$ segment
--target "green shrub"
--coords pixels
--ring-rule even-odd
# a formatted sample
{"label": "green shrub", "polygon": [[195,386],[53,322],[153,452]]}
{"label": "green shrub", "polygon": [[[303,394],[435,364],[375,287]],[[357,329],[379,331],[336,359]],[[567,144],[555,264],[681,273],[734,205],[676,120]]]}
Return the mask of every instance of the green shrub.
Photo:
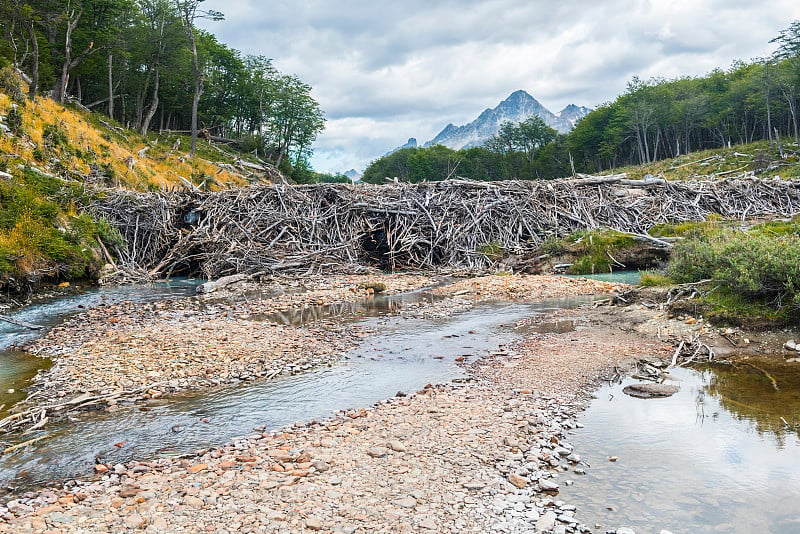
{"label": "green shrub", "polygon": [[70,222],[71,226],[76,242],[87,241],[95,238],[100,239],[106,244],[120,246],[124,246],[124,238],[116,228],[112,227],[110,223],[104,219],[96,219],[87,213],[82,213],[74,217]]}
{"label": "green shrub", "polygon": [[641,271],[640,285],[644,287],[657,287],[670,286],[674,283],[672,279],[659,271],[651,270]]}
{"label": "green shrub", "polygon": [[12,105],[7,112],[6,117],[6,124],[10,130],[15,136],[20,137],[24,135],[23,118],[18,106]]}
{"label": "green shrub", "polygon": [[789,306],[779,309],[760,299],[749,298],[732,292],[725,287],[718,287],[702,298],[702,305],[704,315],[713,323],[722,323],[759,329],[792,324],[793,319],[796,323],[796,314],[791,314]]}
{"label": "green shrub", "polygon": [[8,95],[13,102],[24,105],[26,98],[22,82],[19,75],[14,70],[11,66],[7,66],[0,69],[0,90]]}
{"label": "green shrub", "polygon": [[800,308],[800,241],[795,234],[773,236],[760,231],[749,233],[731,230],[714,234],[686,239],[676,244],[666,272],[678,283],[695,282],[705,279],[710,279],[721,288],[733,294],[769,303],[780,308],[786,306]]}
{"label": "green shrub", "polygon": [[616,251],[630,248],[636,245],[636,241],[631,235],[612,230],[578,231],[567,237],[567,242],[572,242],[569,250],[578,256],[574,261],[570,271],[574,274],[588,274],[604,272],[610,272],[613,267],[612,257]]}
{"label": "green shrub", "polygon": [[760,224],[755,226],[750,229],[749,233],[754,235],[775,236],[800,236],[800,216],[796,216],[791,221],[774,221]]}
{"label": "green shrub", "polygon": [[708,235],[722,231],[733,224],[731,221],[725,221],[719,216],[712,214],[706,220],[700,221],[687,221],[679,223],[666,223],[655,225],[649,230],[649,234],[655,237],[689,237],[703,235]]}
{"label": "green shrub", "polygon": [[49,124],[44,127],[42,136],[44,149],[47,154],[51,155],[69,148],[69,142],[65,128],[62,123],[55,123],[53,124]]}
{"label": "green shrub", "polygon": [[563,238],[552,235],[544,239],[539,248],[539,252],[542,254],[547,254],[551,256],[558,256],[567,253],[569,249],[567,241]]}
{"label": "green shrub", "polygon": [[481,246],[479,250],[481,254],[491,261],[496,262],[502,260],[505,254],[505,249],[502,244],[496,241],[491,242]]}

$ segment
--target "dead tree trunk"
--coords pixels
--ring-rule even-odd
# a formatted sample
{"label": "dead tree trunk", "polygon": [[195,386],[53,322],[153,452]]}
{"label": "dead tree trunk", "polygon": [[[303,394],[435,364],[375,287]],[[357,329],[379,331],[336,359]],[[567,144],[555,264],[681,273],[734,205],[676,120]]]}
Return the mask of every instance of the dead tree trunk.
{"label": "dead tree trunk", "polygon": [[154,74],[154,84],[152,100],[143,120],[140,132],[143,136],[146,135],[159,104],[159,97],[160,75],[158,63],[156,64]]}
{"label": "dead tree trunk", "polygon": [[108,91],[109,97],[108,104],[108,112],[109,118],[113,120],[114,116],[114,97],[113,74],[113,56],[109,52],[108,59]]}

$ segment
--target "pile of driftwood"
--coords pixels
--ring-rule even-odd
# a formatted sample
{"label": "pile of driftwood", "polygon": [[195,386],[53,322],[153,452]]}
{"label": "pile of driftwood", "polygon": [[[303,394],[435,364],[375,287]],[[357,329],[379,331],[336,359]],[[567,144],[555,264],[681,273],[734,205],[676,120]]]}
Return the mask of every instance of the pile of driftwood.
{"label": "pile of driftwood", "polygon": [[547,236],[567,234],[580,229],[611,228],[649,238],[646,233],[654,224],[704,219],[712,213],[735,219],[788,216],[800,213],[800,181],[748,179],[672,182],[656,179],[639,181],[617,176],[545,181],[478,182],[458,180],[417,184],[371,185],[318,184],[313,186],[261,185],[212,193],[193,191],[139,193],[111,190],[90,209],[110,222],[123,236],[126,244],[115,248],[119,271],[139,278],[191,272],[213,278],[236,273],[271,272],[358,272],[368,268],[394,269],[447,267],[478,271],[490,268],[503,256],[533,254]]}

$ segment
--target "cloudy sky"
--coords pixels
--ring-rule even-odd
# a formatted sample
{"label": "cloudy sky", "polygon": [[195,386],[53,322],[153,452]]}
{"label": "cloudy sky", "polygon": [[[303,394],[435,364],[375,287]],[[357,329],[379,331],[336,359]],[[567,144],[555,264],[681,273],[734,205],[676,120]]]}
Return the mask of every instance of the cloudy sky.
{"label": "cloudy sky", "polygon": [[297,75],[311,86],[327,117],[326,129],[316,142],[312,164],[319,171],[338,172],[354,168],[361,170],[372,160],[414,136],[422,143],[434,137],[447,123],[465,124],[518,89],[525,89],[554,112],[571,103],[592,107],[615,98],[635,74],[643,78],[704,74],[717,67],[728,68],[733,61],[768,55],[774,48],[768,41],[800,16],[800,3],[796,0],[579,0],[405,0],[388,2],[365,0],[206,0],[202,7],[224,12],[225,21],[203,24],[223,42],[243,52],[269,56],[280,71]]}

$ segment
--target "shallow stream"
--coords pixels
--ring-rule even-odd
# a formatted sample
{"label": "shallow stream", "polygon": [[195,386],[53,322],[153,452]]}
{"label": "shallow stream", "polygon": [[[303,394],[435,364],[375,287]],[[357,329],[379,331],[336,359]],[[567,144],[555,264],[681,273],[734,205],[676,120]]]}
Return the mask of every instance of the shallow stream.
{"label": "shallow stream", "polygon": [[[713,366],[699,371],[679,369],[672,372],[682,389],[671,398],[642,400],[621,393],[628,381],[599,389],[570,441],[589,465],[585,476],[565,472],[560,479],[575,481],[573,486],[562,485],[558,498],[577,505],[580,520],[600,532],[628,525],[639,534],[657,533],[664,529],[674,533],[737,532],[800,533],[797,504],[800,500],[800,439],[800,371],[778,357],[778,363],[752,361],[735,366]],[[47,427],[47,439],[0,458],[0,487],[26,488],[90,473],[97,458],[111,464],[190,453],[251,434],[256,426],[271,429],[330,416],[336,410],[369,406],[400,391],[410,393],[429,383],[443,383],[465,376],[455,358],[465,356],[468,362],[498,350],[527,332],[509,327],[523,318],[587,302],[586,298],[528,304],[503,302],[487,303],[442,319],[405,318],[397,312],[434,298],[425,292],[418,292],[351,304],[324,306],[259,318],[286,324],[299,324],[321,320],[350,321],[377,332],[335,365],[300,375],[219,388],[156,400],[144,405],[122,406],[115,411],[77,414],[72,421]],[[15,314],[14,318],[50,327],[86,307],[119,300],[153,301],[193,294],[193,282],[181,281],[176,284],[99,290],[34,306]],[[5,349],[0,354],[0,405],[17,401],[26,382],[49,361]],[[39,333],[0,322],[0,347],[7,348]],[[577,326],[572,321],[538,322],[537,332],[570,332]],[[766,375],[774,377],[778,392]]]}
{"label": "shallow stream", "polygon": [[[640,534],[657,534],[663,529],[676,533],[800,533],[800,426],[800,365],[784,363],[779,356],[733,366],[717,364],[700,370],[676,369],[671,372],[681,391],[669,398],[642,400],[625,395],[621,390],[635,380],[601,388],[580,421],[585,427],[575,431],[569,440],[590,465],[585,476],[564,473],[561,480],[574,480],[573,487],[563,486],[558,497],[579,506],[579,519],[599,532],[625,526]],[[777,392],[764,372],[776,379]]]}
{"label": "shallow stream", "polygon": [[381,297],[353,305],[324,306],[300,313],[285,313],[268,319],[291,324],[338,317],[377,331],[335,365],[298,375],[179,395],[150,402],[146,405],[123,406],[112,412],[87,412],[73,416],[72,421],[47,425],[47,439],[0,458],[0,487],[23,488],[90,473],[97,459],[113,464],[168,455],[190,454],[200,449],[222,445],[236,437],[250,435],[257,426],[275,430],[295,422],[329,417],[336,410],[365,407],[401,392],[408,393],[417,391],[429,383],[444,383],[466,376],[455,358],[464,357],[469,361],[494,352],[517,337],[510,325],[532,315],[591,301],[591,297],[544,301],[534,304],[504,302],[481,304],[468,311],[437,319],[406,318],[396,314],[402,307],[431,299],[429,294],[419,292],[391,297]]}

